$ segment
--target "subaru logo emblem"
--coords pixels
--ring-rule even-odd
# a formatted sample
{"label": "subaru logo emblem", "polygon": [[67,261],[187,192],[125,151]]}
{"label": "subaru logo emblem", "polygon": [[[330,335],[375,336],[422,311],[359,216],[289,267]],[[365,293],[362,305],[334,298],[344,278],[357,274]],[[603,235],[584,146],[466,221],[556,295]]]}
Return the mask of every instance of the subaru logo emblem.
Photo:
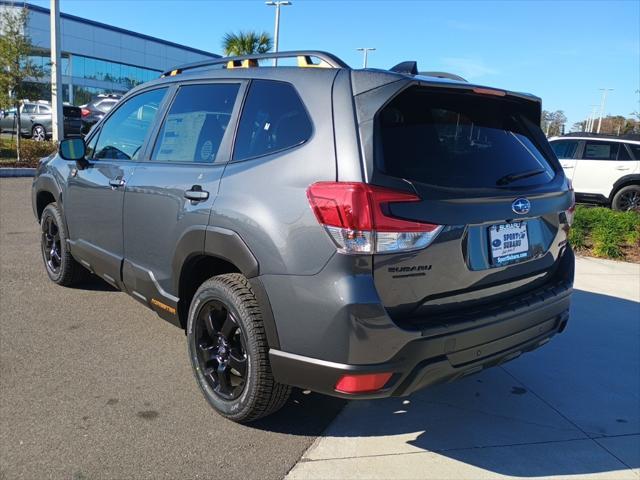
{"label": "subaru logo emblem", "polygon": [[516,214],[523,215],[529,213],[531,206],[530,201],[526,198],[517,198],[512,204],[512,209]]}

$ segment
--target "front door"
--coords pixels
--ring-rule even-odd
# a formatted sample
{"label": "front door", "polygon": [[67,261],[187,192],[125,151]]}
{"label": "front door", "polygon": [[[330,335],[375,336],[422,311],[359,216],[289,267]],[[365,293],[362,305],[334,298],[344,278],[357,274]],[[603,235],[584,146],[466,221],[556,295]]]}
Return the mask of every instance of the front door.
{"label": "front door", "polygon": [[68,187],[63,200],[69,234],[71,251],[75,258],[92,271],[117,287],[122,288],[120,270],[124,252],[123,244],[122,213],[127,183],[131,180],[140,153],[144,146],[167,89],[162,88],[145,92],[132,97],[121,104],[90,139],[86,167],[69,169]]}
{"label": "front door", "polygon": [[149,147],[149,160],[139,164],[134,175],[128,183],[124,204],[124,247],[125,257],[123,276],[126,288],[135,298],[153,308],[163,317],[173,322],[177,322],[178,285],[180,269],[190,255],[204,250],[205,234],[210,211],[217,194],[219,181],[230,154],[231,134],[233,130],[230,126],[231,119],[236,118],[242,84],[238,81],[181,85],[177,91],[157,134],[155,144]]}

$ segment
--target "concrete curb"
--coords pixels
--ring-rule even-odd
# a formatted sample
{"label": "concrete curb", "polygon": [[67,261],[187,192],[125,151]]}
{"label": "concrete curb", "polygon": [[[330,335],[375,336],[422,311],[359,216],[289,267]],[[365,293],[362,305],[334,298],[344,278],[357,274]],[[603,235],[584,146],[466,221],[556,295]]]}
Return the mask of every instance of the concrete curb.
{"label": "concrete curb", "polygon": [[35,177],[36,168],[18,168],[8,167],[6,168],[0,168],[0,178],[6,178],[27,177]]}

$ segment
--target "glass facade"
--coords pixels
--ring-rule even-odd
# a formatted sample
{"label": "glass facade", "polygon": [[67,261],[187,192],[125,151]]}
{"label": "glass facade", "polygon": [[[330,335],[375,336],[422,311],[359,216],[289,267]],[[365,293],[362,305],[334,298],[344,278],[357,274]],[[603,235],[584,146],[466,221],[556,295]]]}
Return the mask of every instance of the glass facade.
{"label": "glass facade", "polygon": [[73,55],[71,61],[71,71],[73,77],[110,82],[120,84],[123,88],[128,90],[142,83],[158,77],[159,71],[117,63],[77,55]]}
{"label": "glass facade", "polygon": [[[62,76],[71,77],[72,90],[69,92],[69,83],[65,81],[63,87],[63,101],[68,102],[72,99],[72,103],[76,105],[86,104],[97,95],[103,93],[123,93],[142,83],[157,78],[161,72],[160,71],[92,58],[84,56],[62,53]],[[51,96],[49,83],[41,83],[29,82],[29,93],[35,99],[50,100]],[[35,65],[43,69],[45,77],[50,74],[50,57],[45,53],[36,52],[28,58]],[[110,85],[98,86],[90,85],[92,81],[103,82]]]}

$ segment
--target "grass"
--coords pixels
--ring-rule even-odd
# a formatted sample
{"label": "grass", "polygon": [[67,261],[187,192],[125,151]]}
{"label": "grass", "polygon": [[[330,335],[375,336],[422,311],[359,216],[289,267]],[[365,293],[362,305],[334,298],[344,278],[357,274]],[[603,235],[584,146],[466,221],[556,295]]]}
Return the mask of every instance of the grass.
{"label": "grass", "polygon": [[576,209],[574,221],[569,237],[569,241],[577,252],[603,258],[628,260],[633,261],[640,261],[640,212],[619,212],[600,207],[589,207],[578,205]]}

